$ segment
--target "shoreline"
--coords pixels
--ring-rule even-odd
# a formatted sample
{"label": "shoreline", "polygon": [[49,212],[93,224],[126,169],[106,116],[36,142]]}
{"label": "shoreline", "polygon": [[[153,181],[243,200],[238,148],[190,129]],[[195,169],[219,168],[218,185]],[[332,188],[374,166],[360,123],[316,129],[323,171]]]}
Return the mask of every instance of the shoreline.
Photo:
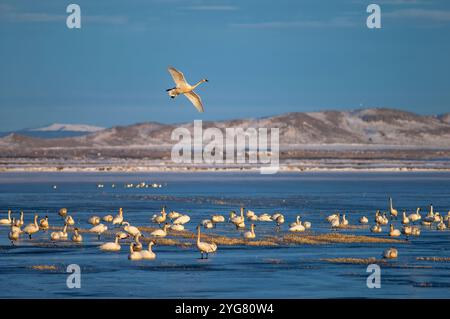
{"label": "shoreline", "polygon": [[[215,172],[224,173],[228,172],[233,173],[260,173],[260,167],[191,167],[145,166],[114,166],[100,167],[92,166],[78,167],[70,166],[66,167],[44,166],[24,166],[4,167],[0,166],[0,175],[3,173],[167,173],[213,173]],[[278,173],[296,173],[319,172],[340,172],[344,173],[365,172],[381,173],[386,172],[450,172],[450,167],[413,167],[409,166],[387,167],[355,167],[351,166],[347,167],[314,167],[292,166],[286,166],[280,165]]]}

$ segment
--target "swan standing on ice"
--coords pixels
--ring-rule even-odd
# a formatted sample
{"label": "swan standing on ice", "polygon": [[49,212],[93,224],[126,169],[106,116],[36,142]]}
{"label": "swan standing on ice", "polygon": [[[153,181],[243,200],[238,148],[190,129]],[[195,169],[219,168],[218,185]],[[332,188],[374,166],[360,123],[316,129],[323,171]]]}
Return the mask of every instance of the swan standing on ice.
{"label": "swan standing on ice", "polygon": [[135,226],[131,226],[129,222],[125,221],[121,223],[123,224],[121,225],[125,225],[123,229],[125,229],[123,230],[129,234],[134,237],[141,234],[140,230],[136,227]]}
{"label": "swan standing on ice", "polygon": [[123,212],[122,208],[119,208],[119,212],[118,215],[115,216],[112,222],[114,226],[115,225],[121,225],[123,221]]}
{"label": "swan standing on ice", "polygon": [[36,233],[39,231],[39,227],[37,222],[38,218],[38,215],[35,215],[34,218],[34,223],[29,224],[22,230],[27,234],[28,234],[30,239],[32,238],[32,234]]}
{"label": "swan standing on ice", "polygon": [[165,222],[167,214],[165,210],[165,206],[163,206],[162,210],[160,214],[161,215],[153,215],[152,220],[153,223],[161,224]]}
{"label": "swan standing on ice", "polygon": [[98,224],[90,229],[89,231],[93,233],[96,233],[98,237],[98,240],[100,240],[100,236],[109,228],[103,224]]}
{"label": "swan standing on ice", "polygon": [[206,79],[202,79],[196,84],[192,86],[188,84],[184,77],[183,73],[179,71],[172,67],[169,67],[168,70],[172,77],[176,85],[176,87],[166,90],[171,98],[174,98],[180,94],[184,94],[196,108],[200,112],[204,112],[204,110],[201,99],[193,90],[198,86],[203,83],[209,81]]}
{"label": "swan standing on ice", "polygon": [[389,202],[390,214],[391,218],[397,217],[398,216],[398,212],[397,210],[393,208],[392,197],[389,197]]}
{"label": "swan standing on ice", "polygon": [[206,259],[208,258],[208,254],[216,252],[217,248],[217,245],[214,243],[210,243],[202,242],[201,239],[200,225],[198,226],[197,227],[197,247],[201,253],[201,259],[205,258],[204,257],[204,254],[206,254]]}

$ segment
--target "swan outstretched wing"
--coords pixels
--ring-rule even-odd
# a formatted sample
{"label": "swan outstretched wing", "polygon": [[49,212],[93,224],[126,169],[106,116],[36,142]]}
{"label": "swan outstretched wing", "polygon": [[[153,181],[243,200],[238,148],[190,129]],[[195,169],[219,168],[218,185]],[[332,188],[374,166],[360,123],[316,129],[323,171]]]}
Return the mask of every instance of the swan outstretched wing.
{"label": "swan outstretched wing", "polygon": [[169,67],[168,70],[172,77],[176,85],[179,86],[179,87],[188,85],[184,77],[183,73],[179,71],[172,67]]}
{"label": "swan outstretched wing", "polygon": [[192,91],[184,94],[191,102],[196,108],[200,113],[204,112],[204,110],[201,99],[195,92]]}

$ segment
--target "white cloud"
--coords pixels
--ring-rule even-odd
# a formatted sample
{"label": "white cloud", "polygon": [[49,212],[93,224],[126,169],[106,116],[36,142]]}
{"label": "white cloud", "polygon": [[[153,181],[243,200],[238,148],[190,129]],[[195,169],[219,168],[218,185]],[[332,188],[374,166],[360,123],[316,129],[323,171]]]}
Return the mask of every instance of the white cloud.
{"label": "white cloud", "polygon": [[390,12],[384,13],[384,16],[395,18],[413,18],[417,19],[430,20],[436,22],[450,22],[450,11],[441,10],[419,9],[401,9],[395,10]]}
{"label": "white cloud", "polygon": [[285,28],[331,28],[352,27],[357,24],[353,21],[352,21],[346,17],[339,17],[328,20],[305,20],[283,21],[271,21],[265,22],[243,23],[233,23],[229,26],[243,28],[262,29]]}
{"label": "white cloud", "polygon": [[[9,5],[5,4],[0,4],[0,17],[6,21],[17,22],[27,22],[31,23],[42,22],[64,22],[69,14],[59,14],[39,12],[22,12],[18,11],[13,7]],[[124,24],[128,21],[127,17],[121,16],[92,15],[83,15],[82,11],[82,19],[87,22],[95,23],[100,24]]]}

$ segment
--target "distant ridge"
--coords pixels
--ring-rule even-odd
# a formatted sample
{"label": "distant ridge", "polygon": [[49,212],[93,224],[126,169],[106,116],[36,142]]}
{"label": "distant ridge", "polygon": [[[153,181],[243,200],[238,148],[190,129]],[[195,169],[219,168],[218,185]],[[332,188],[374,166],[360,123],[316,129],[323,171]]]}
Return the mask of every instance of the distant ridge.
{"label": "distant ridge", "polygon": [[[346,111],[295,112],[257,119],[240,119],[225,121],[204,121],[204,128],[213,126],[218,128],[233,127],[264,127],[269,128],[276,127],[280,128],[280,143],[285,146],[304,145],[331,145],[338,144],[385,145],[450,147],[450,114],[427,116],[404,111],[386,108],[371,108]],[[150,122],[124,126],[118,126],[106,129],[94,127],[93,131],[78,136],[52,139],[37,138],[29,139],[20,137],[20,132],[15,134],[0,138],[0,148],[11,148],[20,147],[39,148],[56,147],[67,148],[76,147],[91,148],[114,147],[143,147],[150,146],[154,147],[173,144],[170,137],[173,129],[181,125],[191,130],[193,122],[175,125]],[[55,125],[44,129],[60,129],[63,127]]]}
{"label": "distant ridge", "polygon": [[12,132],[0,132],[0,137],[7,136],[11,134],[17,134],[25,136],[34,137],[45,139],[50,139],[72,137],[81,136],[100,131],[104,129],[103,127],[94,126],[82,124],[63,124],[55,123],[50,125],[42,127],[26,129],[21,130]]}
{"label": "distant ridge", "polygon": [[31,131],[40,131],[44,132],[55,131],[63,131],[82,132],[95,132],[100,131],[104,129],[103,127],[94,126],[81,124],[65,124],[55,123],[48,126],[38,128],[30,129],[28,130]]}

